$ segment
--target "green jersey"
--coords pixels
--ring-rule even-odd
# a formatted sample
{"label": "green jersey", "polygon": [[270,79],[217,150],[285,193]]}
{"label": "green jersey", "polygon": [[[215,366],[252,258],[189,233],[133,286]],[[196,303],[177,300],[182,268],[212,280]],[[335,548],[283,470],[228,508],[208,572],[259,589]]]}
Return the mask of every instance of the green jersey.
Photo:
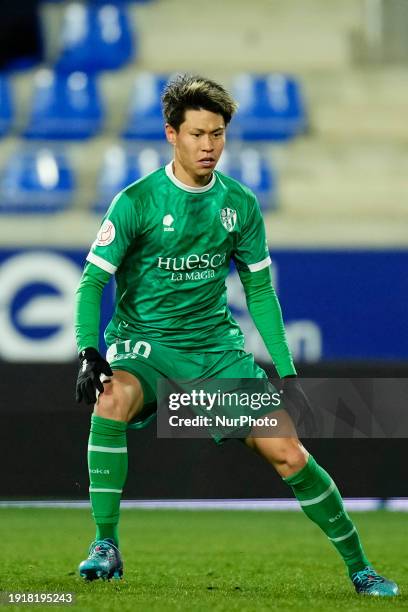
{"label": "green jersey", "polygon": [[243,334],[228,309],[225,282],[233,259],[239,271],[254,272],[269,266],[270,262],[263,221],[258,202],[252,192],[235,180],[215,170],[209,184],[204,187],[194,188],[183,184],[175,177],[170,163],[127,187],[116,196],[104,218],[97,237],[87,257],[89,262],[116,276],[117,289],[114,314],[105,332],[107,344],[139,334],[141,338],[159,342],[170,347],[216,351],[242,348],[244,343]]}

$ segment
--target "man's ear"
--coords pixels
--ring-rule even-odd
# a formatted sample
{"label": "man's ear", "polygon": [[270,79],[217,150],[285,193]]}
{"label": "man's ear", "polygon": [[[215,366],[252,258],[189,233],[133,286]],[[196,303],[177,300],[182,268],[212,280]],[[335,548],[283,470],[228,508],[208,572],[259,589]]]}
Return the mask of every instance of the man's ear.
{"label": "man's ear", "polygon": [[165,131],[167,140],[170,144],[174,146],[176,143],[176,139],[177,133],[175,129],[168,123],[166,123],[165,126]]}

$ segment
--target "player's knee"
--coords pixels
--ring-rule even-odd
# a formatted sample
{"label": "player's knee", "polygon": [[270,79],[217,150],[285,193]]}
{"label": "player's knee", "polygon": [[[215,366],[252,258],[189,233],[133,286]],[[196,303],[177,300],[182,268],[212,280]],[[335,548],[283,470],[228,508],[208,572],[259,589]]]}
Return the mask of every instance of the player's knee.
{"label": "player's knee", "polygon": [[137,392],[132,391],[130,394],[129,390],[119,376],[116,372],[111,380],[104,383],[104,392],[100,394],[95,405],[94,410],[95,414],[102,417],[120,421],[129,422],[137,412],[137,410],[142,404],[142,398],[138,396]]}
{"label": "player's knee", "polygon": [[283,438],[279,439],[275,439],[269,454],[266,458],[270,461],[281,475],[286,476],[295,473],[303,468],[307,460],[307,452],[303,447],[299,440],[291,438]]}
{"label": "player's knee", "polygon": [[290,475],[300,470],[306,465],[308,454],[306,450],[297,438],[247,438],[246,442],[248,446],[254,450],[275,467],[279,474],[285,477]]}
{"label": "player's knee", "polygon": [[106,382],[104,385],[104,392],[98,396],[94,409],[96,415],[116,420],[125,420],[120,418],[122,411],[117,391],[114,387],[113,382]]}
{"label": "player's knee", "polygon": [[299,471],[306,465],[307,461],[308,454],[307,452],[299,441],[290,439],[288,442],[281,450],[280,462],[284,465],[285,469],[285,473],[289,473],[293,474]]}

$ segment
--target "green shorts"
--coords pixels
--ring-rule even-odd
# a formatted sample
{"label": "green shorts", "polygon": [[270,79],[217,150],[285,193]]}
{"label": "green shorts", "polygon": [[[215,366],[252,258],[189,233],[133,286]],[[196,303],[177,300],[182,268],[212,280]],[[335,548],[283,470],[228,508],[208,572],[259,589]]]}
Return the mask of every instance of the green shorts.
{"label": "green shorts", "polygon": [[[157,383],[159,379],[182,380],[189,381],[213,379],[259,379],[268,380],[266,372],[255,363],[253,355],[242,350],[238,350],[195,352],[179,350],[165,346],[156,342],[146,341],[138,336],[112,344],[108,349],[107,358],[113,370],[124,370],[134,375],[140,381],[144,395],[144,405],[142,411],[129,425],[129,429],[139,429],[144,427],[156,417],[156,411]],[[266,409],[257,411],[257,417],[271,412],[270,406]],[[211,434],[217,443],[221,440],[220,436]],[[271,384],[271,389],[276,390]]]}

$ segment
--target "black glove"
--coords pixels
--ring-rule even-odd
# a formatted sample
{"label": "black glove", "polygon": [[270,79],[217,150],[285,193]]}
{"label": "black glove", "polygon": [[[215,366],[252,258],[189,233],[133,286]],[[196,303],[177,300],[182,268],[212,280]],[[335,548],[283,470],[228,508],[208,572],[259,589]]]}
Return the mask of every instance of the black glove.
{"label": "black glove", "polygon": [[100,354],[95,348],[86,348],[80,352],[79,356],[80,364],[80,369],[78,375],[76,389],[76,400],[79,404],[83,399],[87,405],[96,403],[96,388],[101,394],[105,390],[100,378],[101,373],[109,377],[114,376],[109,364]]}
{"label": "black glove", "polygon": [[289,414],[294,422],[295,426],[301,437],[312,437],[317,434],[318,430],[315,414],[309,400],[296,376],[287,376],[280,380],[279,389],[283,403],[283,407]]}

